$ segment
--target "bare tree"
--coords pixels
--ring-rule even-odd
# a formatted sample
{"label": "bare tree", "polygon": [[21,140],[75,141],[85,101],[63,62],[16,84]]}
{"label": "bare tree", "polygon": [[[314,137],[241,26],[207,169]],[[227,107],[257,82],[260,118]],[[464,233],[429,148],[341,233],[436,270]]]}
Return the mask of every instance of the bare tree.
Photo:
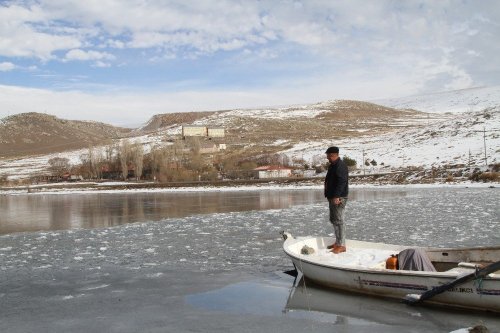
{"label": "bare tree", "polygon": [[116,155],[117,148],[115,144],[112,143],[108,145],[105,145],[104,153],[105,155],[105,160],[110,163],[111,163]]}
{"label": "bare tree", "polygon": [[199,151],[200,150],[195,151],[193,150],[190,155],[189,158],[189,164],[188,168],[193,171],[199,172],[203,169],[204,165],[204,161]]}
{"label": "bare tree", "polygon": [[181,168],[182,157],[183,147],[182,143],[174,143],[173,145],[169,145],[165,147],[158,146],[154,146],[149,154],[150,158],[150,166],[153,177],[156,180],[165,181],[169,181],[173,180],[173,175],[175,171]]}
{"label": "bare tree", "polygon": [[71,167],[70,163],[68,158],[55,157],[48,160],[49,165],[49,169],[54,176],[61,176],[66,172],[68,172]]}
{"label": "bare tree", "polygon": [[186,161],[186,157],[187,149],[185,145],[184,145],[182,141],[176,141],[170,148],[168,155],[172,162],[172,166],[177,169],[183,167]]}
{"label": "bare tree", "polygon": [[162,160],[163,150],[160,146],[154,145],[151,149],[149,156],[149,165],[153,179],[154,180],[155,180],[159,179],[159,175],[162,163]]}
{"label": "bare tree", "polygon": [[119,150],[120,163],[122,172],[122,176],[124,180],[127,180],[128,176],[128,165],[131,147],[130,149],[130,143],[128,139],[122,140],[122,141],[120,145]]}
{"label": "bare tree", "polygon": [[101,168],[103,163],[103,157],[102,153],[100,149],[96,149],[91,147],[90,149],[89,147],[89,153],[91,168],[92,175],[94,178],[101,179],[102,177],[102,172]]}
{"label": "bare tree", "polygon": [[86,178],[90,178],[92,177],[91,172],[91,164],[88,152],[83,154],[81,154],[80,157],[81,165],[79,169],[80,174]]}
{"label": "bare tree", "polygon": [[200,154],[201,146],[201,144],[199,138],[195,137],[192,137],[190,141],[190,150],[191,150],[193,154],[197,155]]}
{"label": "bare tree", "polygon": [[256,168],[258,166],[256,162],[252,161],[245,161],[241,162],[239,167],[240,167],[241,170],[252,170]]}
{"label": "bare tree", "polygon": [[87,160],[88,166],[88,170],[90,174],[90,178],[95,179],[93,162],[94,160],[94,150],[93,146],[90,145],[88,149],[88,154],[87,158],[89,159]]}
{"label": "bare tree", "polygon": [[135,167],[135,174],[136,180],[140,180],[142,174],[144,159],[144,149],[142,143],[138,142],[135,142],[132,146],[130,151],[131,159]]}

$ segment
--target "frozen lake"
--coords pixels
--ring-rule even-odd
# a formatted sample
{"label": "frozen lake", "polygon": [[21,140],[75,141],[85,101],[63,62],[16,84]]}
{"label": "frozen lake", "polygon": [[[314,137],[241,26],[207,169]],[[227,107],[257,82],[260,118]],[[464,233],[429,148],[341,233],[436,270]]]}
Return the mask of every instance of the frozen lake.
{"label": "frozen lake", "polygon": [[[447,332],[482,323],[493,331],[500,331],[500,320],[492,315],[408,306],[397,302],[321,290],[312,286],[294,285],[294,278],[282,273],[292,267],[282,251],[279,231],[285,230],[295,235],[332,234],[327,217],[327,205],[319,189],[276,190],[193,193],[44,194],[1,197],[1,224],[4,235],[0,237],[0,301],[2,305],[0,316],[0,332],[97,332],[194,332],[286,332],[290,331],[337,332]],[[445,246],[500,245],[500,193],[498,188],[469,188],[457,186],[422,188],[355,188],[346,209],[348,238],[414,245]],[[56,212],[56,207],[65,207],[64,213]],[[15,232],[42,229],[36,232]]]}
{"label": "frozen lake", "polygon": [[[324,202],[323,192],[318,189],[258,189],[243,191],[200,191],[140,192],[118,192],[108,193],[98,192],[66,193],[49,193],[10,195],[0,196],[0,234],[4,234],[16,232],[100,228],[139,222],[159,221],[170,218],[176,218],[204,214],[289,208],[295,206]],[[372,200],[384,197],[404,196],[406,192],[393,190],[389,192],[353,190],[351,196],[352,200]]]}

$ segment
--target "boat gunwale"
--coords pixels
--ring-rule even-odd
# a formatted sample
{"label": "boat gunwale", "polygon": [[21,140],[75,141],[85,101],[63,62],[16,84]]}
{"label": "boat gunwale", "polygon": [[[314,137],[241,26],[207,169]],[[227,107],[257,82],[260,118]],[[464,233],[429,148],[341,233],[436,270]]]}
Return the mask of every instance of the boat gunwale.
{"label": "boat gunwale", "polygon": [[[403,270],[396,270],[381,268],[377,268],[355,267],[343,264],[328,263],[322,263],[318,260],[310,259],[305,255],[298,253],[289,249],[290,245],[306,241],[312,239],[328,239],[328,237],[315,237],[311,236],[298,239],[293,237],[294,242],[286,246],[287,240],[283,243],[283,249],[286,254],[293,259],[311,264],[312,265],[330,269],[351,272],[359,272],[377,275],[381,275],[418,277],[447,278],[454,279],[462,273],[456,272],[444,271],[440,272]],[[421,248],[427,251],[431,251],[435,250],[440,251],[454,251],[481,250],[488,249],[499,250],[500,246],[496,247],[488,247],[452,248]],[[363,243],[370,244],[388,245],[393,247],[408,248],[408,246],[371,242],[352,240],[361,244]],[[492,273],[482,278],[484,280],[491,280],[496,281],[500,280],[500,275],[498,274]]]}

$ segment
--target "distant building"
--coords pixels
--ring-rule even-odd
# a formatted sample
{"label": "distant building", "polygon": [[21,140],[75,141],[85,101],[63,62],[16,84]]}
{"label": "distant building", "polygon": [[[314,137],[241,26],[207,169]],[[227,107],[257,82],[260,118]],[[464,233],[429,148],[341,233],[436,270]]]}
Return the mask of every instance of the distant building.
{"label": "distant building", "polygon": [[316,170],[314,169],[309,169],[305,170],[301,169],[297,169],[292,171],[292,175],[296,177],[312,178],[317,176]]}
{"label": "distant building", "polygon": [[213,154],[221,151],[226,149],[226,145],[225,144],[221,144],[217,145],[216,143],[211,143],[213,142],[209,141],[205,143],[202,143],[200,146],[200,151],[199,149],[200,154]]}
{"label": "distant building", "polygon": [[185,137],[202,137],[217,138],[221,138],[225,137],[225,129],[223,128],[211,128],[204,126],[182,126],[182,136]]}
{"label": "distant building", "polygon": [[223,128],[208,128],[207,131],[208,137],[213,138],[218,138],[225,137],[225,129]]}
{"label": "distant building", "polygon": [[207,128],[206,126],[182,126],[182,136],[184,137],[188,137],[199,136],[204,137],[208,135]]}
{"label": "distant building", "polygon": [[218,148],[216,144],[214,143],[204,143],[200,145],[200,149],[199,152],[201,154],[212,154],[218,152]]}
{"label": "distant building", "polygon": [[285,167],[279,166],[273,165],[275,166],[262,166],[254,169],[255,175],[255,177],[259,179],[276,178],[284,178],[291,177],[292,173],[292,169]]}

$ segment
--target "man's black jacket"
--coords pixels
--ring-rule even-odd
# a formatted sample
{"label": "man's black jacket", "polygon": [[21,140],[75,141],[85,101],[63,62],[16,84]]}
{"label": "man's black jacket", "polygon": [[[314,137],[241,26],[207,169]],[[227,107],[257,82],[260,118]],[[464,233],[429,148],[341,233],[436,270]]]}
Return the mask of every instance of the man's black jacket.
{"label": "man's black jacket", "polygon": [[324,191],[325,197],[329,199],[337,197],[347,197],[349,189],[348,188],[348,169],[344,162],[339,158],[337,160],[330,164],[325,178],[324,187]]}

